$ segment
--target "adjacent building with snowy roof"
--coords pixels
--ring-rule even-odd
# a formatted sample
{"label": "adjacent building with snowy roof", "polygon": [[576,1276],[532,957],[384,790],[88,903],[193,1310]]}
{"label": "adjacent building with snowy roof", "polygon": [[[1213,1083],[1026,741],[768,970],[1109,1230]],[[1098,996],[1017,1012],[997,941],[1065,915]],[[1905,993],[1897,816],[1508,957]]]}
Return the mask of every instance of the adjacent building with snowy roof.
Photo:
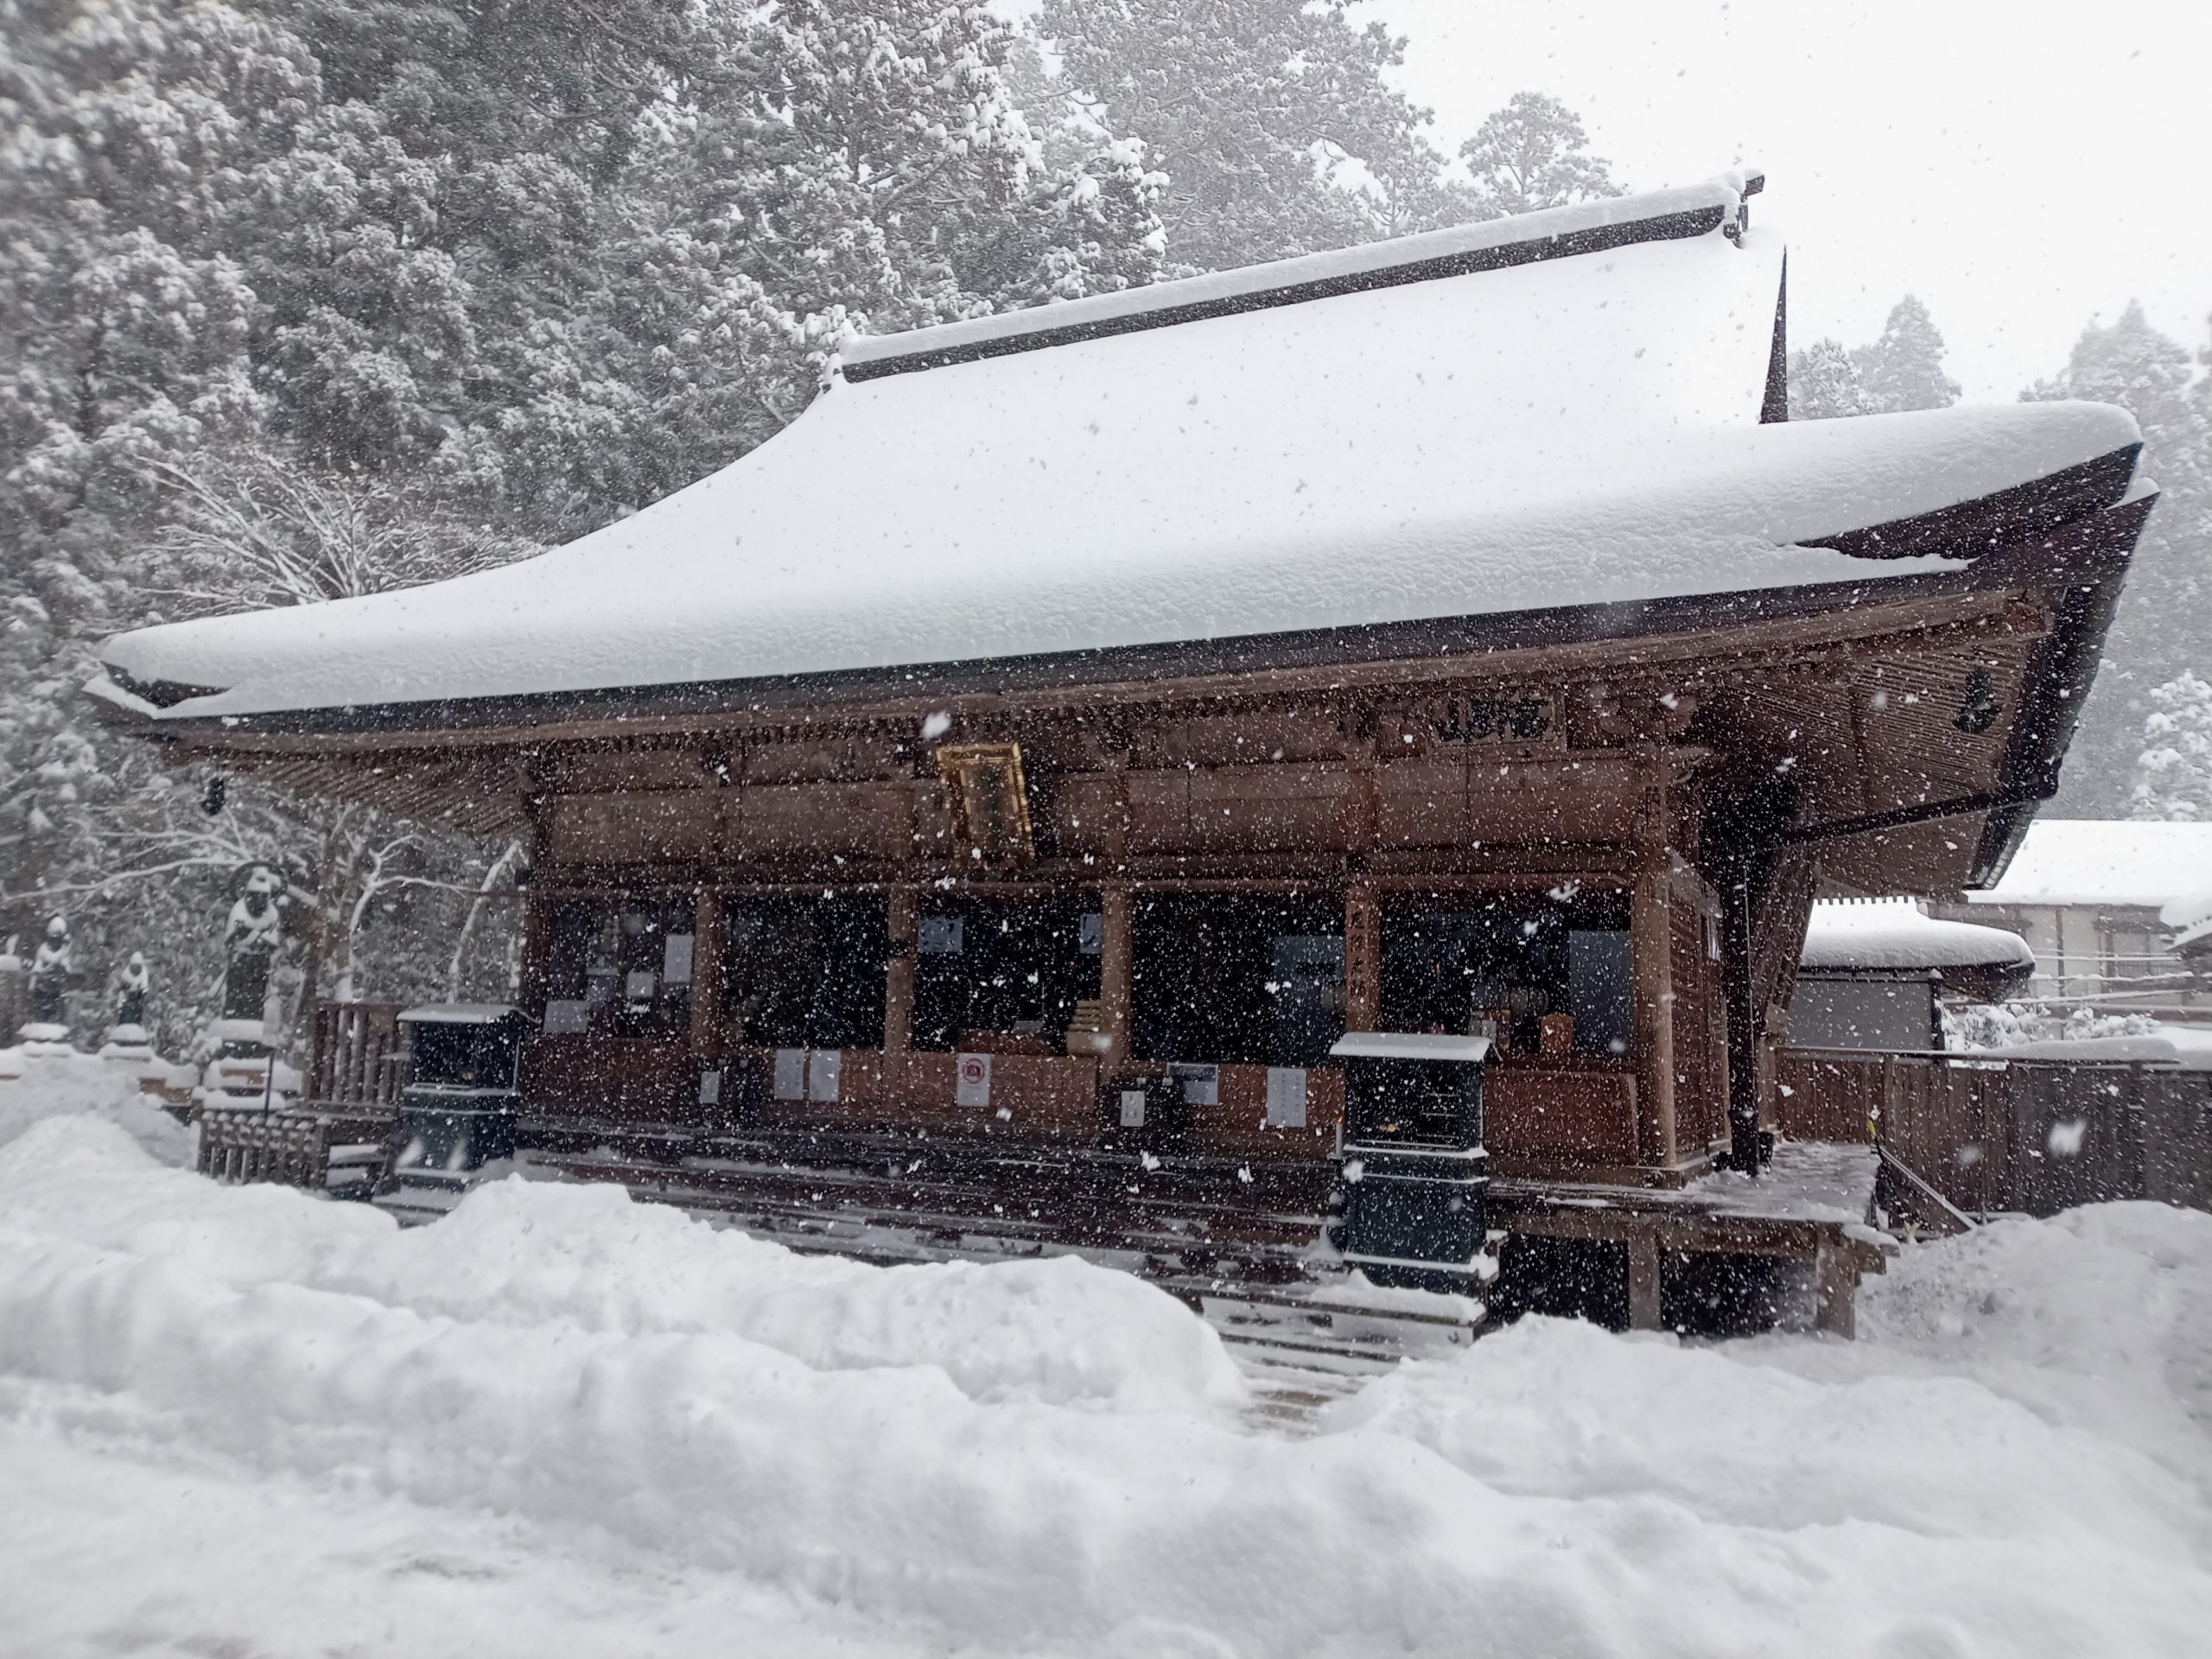
{"label": "adjacent building with snowy roof", "polygon": [[525,1124],[581,1145],[671,1133],[802,1162],[858,1145],[1105,1166],[1125,1158],[1281,1217],[1326,1193],[1344,1094],[1329,1049],[1345,1030],[1487,1034],[1490,1167],[1514,1179],[1681,1187],[1721,1155],[1756,1164],[1763,1058],[1781,1032],[1815,887],[1927,894],[1994,880],[2050,791],[2152,496],[2128,414],[2090,403],[2037,403],[1789,423],[1783,239],[1751,210],[1763,180],[1734,173],[1708,181],[851,345],[805,414],[738,463],[574,544],[505,569],[361,601],[173,623],[106,641],[92,695],[168,756],[530,843]]}
{"label": "adjacent building with snowy roof", "polygon": [[2020,935],[2000,928],[1931,917],[1923,901],[1898,898],[1818,900],[1813,905],[1788,1016],[1789,1040],[1796,1047],[1926,1051],[1943,1047],[1940,1004],[1944,999],[1991,1001],[2021,985],[2035,968],[2035,956]]}
{"label": "adjacent building with snowy roof", "polygon": [[1940,908],[1944,915],[1999,925],[2021,934],[2036,953],[2036,969],[2024,994],[2062,1003],[2212,1022],[2212,993],[2200,961],[2182,952],[2183,940],[2201,950],[2194,905],[2212,914],[2212,823],[2045,819],[2035,823],[2000,880]]}

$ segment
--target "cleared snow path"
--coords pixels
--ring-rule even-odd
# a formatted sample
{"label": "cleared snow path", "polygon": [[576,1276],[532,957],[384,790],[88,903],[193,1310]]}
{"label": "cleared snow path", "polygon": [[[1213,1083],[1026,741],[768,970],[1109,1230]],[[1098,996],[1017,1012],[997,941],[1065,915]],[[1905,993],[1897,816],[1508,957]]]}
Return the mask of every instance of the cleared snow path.
{"label": "cleared snow path", "polygon": [[792,1254],[604,1189],[508,1183],[474,1193],[445,1224],[402,1233],[383,1216],[275,1188],[221,1188],[158,1162],[105,1112],[54,1117],[20,1110],[0,1170],[0,1654],[946,1653],[1051,1655],[2196,1654],[2212,1620],[2212,1217],[2120,1205],[1910,1249],[1863,1297],[1859,1344],[1788,1336],[1706,1348],[1529,1319],[1447,1361],[1412,1363],[1322,1410],[1299,1439],[1254,1426],[1246,1385],[1210,1327],[1162,1293],[1078,1262],[875,1268]]}

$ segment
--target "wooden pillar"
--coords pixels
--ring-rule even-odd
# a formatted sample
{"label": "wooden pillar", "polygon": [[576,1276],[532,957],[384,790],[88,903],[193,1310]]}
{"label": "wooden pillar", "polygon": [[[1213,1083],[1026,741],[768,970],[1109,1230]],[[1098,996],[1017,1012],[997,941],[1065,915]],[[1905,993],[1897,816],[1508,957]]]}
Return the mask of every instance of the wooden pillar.
{"label": "wooden pillar", "polygon": [[1838,1241],[1824,1238],[1817,1248],[1815,1265],[1816,1293],[1815,1325],[1817,1331],[1849,1339],[1855,1335],[1855,1294],[1858,1274],[1856,1264]]}
{"label": "wooden pillar", "polygon": [[1674,1031],[1668,873],[1662,861],[1656,869],[1649,864],[1638,874],[1631,897],[1630,951],[1635,1052],[1637,1058],[1639,1158],[1649,1167],[1666,1167],[1675,1160]]}
{"label": "wooden pillar", "polygon": [[1672,984],[1671,859],[1666,842],[1667,809],[1663,758],[1658,758],[1647,786],[1641,861],[1632,893],[1630,912],[1630,963],[1634,1044],[1637,1077],[1637,1141],[1639,1160],[1648,1168],[1670,1167],[1676,1162],[1674,1032],[1675,995]]}
{"label": "wooden pillar", "polygon": [[911,1048],[916,990],[916,957],[919,901],[918,890],[908,885],[892,888],[887,905],[888,951],[885,971],[885,1010],[883,1046],[886,1052],[906,1052]]}
{"label": "wooden pillar", "polygon": [[1134,892],[1126,883],[1103,884],[1100,893],[1102,922],[1100,974],[1101,1027],[1110,1046],[1103,1059],[1109,1066],[1125,1063],[1133,1058]]}
{"label": "wooden pillar", "polygon": [[1631,1231],[1627,1242],[1628,1260],[1629,1327],[1637,1331],[1659,1330],[1662,1326],[1662,1262],[1657,1237],[1648,1227]]}
{"label": "wooden pillar", "polygon": [[1345,888],[1344,979],[1344,1028],[1348,1031],[1376,1030],[1380,1020],[1381,974],[1380,906],[1376,888],[1371,881],[1354,880]]}
{"label": "wooden pillar", "polygon": [[535,1017],[542,1017],[543,1006],[550,991],[552,901],[543,885],[533,880],[525,889],[522,901],[521,938],[519,944],[520,982],[519,991],[520,1005]]}
{"label": "wooden pillar", "polygon": [[721,889],[709,885],[698,889],[695,918],[690,1005],[690,1044],[695,1055],[706,1058],[719,1055],[722,1049],[721,1009],[726,940],[726,910]]}

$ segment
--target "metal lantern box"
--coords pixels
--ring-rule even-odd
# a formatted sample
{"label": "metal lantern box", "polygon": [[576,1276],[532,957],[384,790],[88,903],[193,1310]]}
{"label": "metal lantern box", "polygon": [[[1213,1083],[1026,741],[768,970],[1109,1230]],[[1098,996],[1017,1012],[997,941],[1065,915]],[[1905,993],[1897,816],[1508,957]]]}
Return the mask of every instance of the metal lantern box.
{"label": "metal lantern box", "polygon": [[411,1066],[393,1133],[391,1176],[402,1179],[414,1173],[460,1174],[513,1154],[519,1095],[519,1067],[523,1038],[528,1023],[519,1011],[505,1005],[447,1004],[410,1007],[397,1016]]}
{"label": "metal lantern box", "polygon": [[1492,1046],[1483,1036],[1353,1032],[1334,1044],[1330,1057],[1343,1066],[1345,1083],[1345,1136],[1341,1169],[1344,1200],[1344,1258],[1381,1286],[1452,1292],[1471,1290],[1485,1236],[1486,1154],[1484,1147],[1483,1074]]}

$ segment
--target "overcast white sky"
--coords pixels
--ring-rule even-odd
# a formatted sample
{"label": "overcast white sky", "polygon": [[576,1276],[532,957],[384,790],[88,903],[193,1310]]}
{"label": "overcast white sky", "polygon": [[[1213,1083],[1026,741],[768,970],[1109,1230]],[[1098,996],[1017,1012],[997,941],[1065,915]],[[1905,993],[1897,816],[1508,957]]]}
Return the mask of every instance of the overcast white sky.
{"label": "overcast white sky", "polygon": [[1381,18],[1408,39],[1406,90],[1436,111],[1439,147],[1450,150],[1516,90],[1547,91],[1578,110],[1620,180],[1639,188],[1695,180],[1742,159],[1764,164],[1770,181],[1753,213],[1789,236],[1790,334],[1796,344],[1831,333],[1853,344],[1873,336],[1897,296],[1912,290],[1928,302],[1951,348],[1949,369],[1974,399],[2011,399],[2027,381],[2059,367],[2083,323],[2140,298],[2158,324],[2193,347],[2205,343],[2212,277],[2212,0],[1364,0],[1354,14]]}

